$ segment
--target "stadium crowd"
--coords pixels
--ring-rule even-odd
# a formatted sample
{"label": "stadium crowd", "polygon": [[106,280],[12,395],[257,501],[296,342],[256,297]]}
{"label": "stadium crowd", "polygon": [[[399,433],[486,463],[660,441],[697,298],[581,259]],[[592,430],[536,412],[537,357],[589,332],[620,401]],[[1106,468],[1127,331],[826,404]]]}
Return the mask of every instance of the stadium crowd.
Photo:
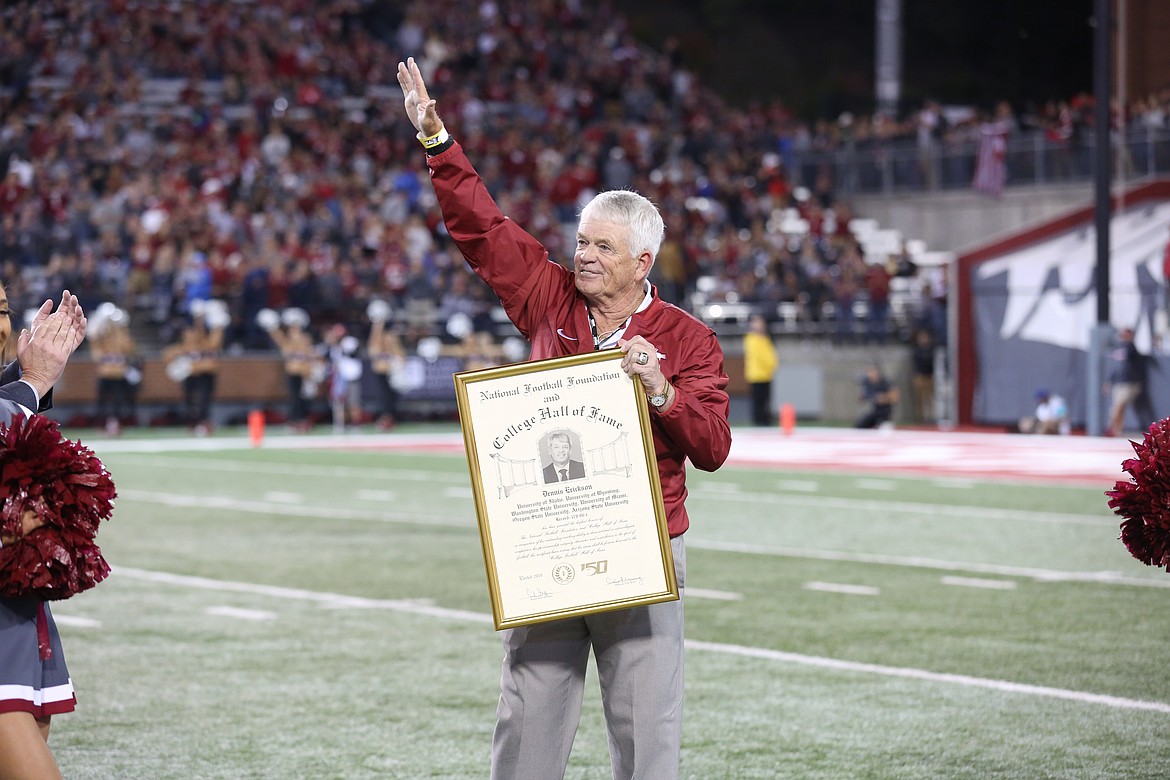
{"label": "stadium crowd", "polygon": [[[359,323],[370,298],[384,298],[416,324],[436,323],[461,310],[485,328],[488,306],[484,288],[453,256],[421,176],[411,131],[400,118],[391,65],[415,52],[436,85],[450,85],[447,113],[505,211],[536,234],[558,259],[569,260],[576,210],[598,188],[634,187],[659,203],[669,222],[668,239],[654,273],[670,299],[686,301],[700,275],[718,280],[707,292],[774,310],[779,301],[798,302],[815,319],[826,302],[843,301],[865,286],[885,283],[865,263],[847,233],[848,207],[834,201],[831,179],[819,177],[797,196],[784,162],[785,142],[797,124],[779,104],[729,111],[667,52],[656,54],[637,44],[611,6],[587,10],[572,0],[502,3],[414,4],[396,16],[393,3],[289,0],[207,4],[91,0],[15,3],[0,14],[0,105],[6,118],[0,133],[0,265],[26,301],[62,286],[77,291],[87,309],[107,300],[156,324],[166,340],[174,338],[194,299],[228,300],[233,318],[226,342],[252,348],[272,347],[254,317],[261,308],[303,307],[317,323]],[[794,237],[774,229],[774,214],[797,207],[808,233]]]}
{"label": "stadium crowd", "polygon": [[[956,115],[931,102],[904,120],[875,116],[804,122],[776,102],[732,110],[682,66],[675,44],[656,53],[637,43],[611,4],[588,8],[577,0],[461,0],[403,5],[372,0],[260,0],[210,3],[152,0],[24,0],[0,9],[0,274],[24,301],[40,300],[58,288],[74,289],[88,310],[107,300],[149,323],[161,342],[175,340],[194,300],[222,299],[231,307],[226,344],[263,350],[274,346],[255,318],[260,309],[303,308],[317,328],[340,322],[364,332],[366,303],[379,297],[392,304],[407,337],[420,338],[456,312],[467,313],[481,330],[492,327],[487,289],[456,260],[421,172],[413,131],[401,117],[392,67],[413,54],[445,97],[445,115],[505,211],[535,234],[558,260],[570,262],[576,211],[597,189],[634,188],[659,203],[669,227],[653,276],[668,298],[686,304],[702,278],[704,298],[750,304],[772,319],[785,303],[803,320],[835,319],[837,337],[851,335],[856,300],[865,300],[872,327],[859,331],[885,338],[891,277],[916,273],[905,255],[872,264],[849,232],[850,207],[836,198],[831,168],[806,164],[811,152],[871,146],[894,138],[946,143],[978,133],[979,116]],[[1048,107],[1020,127],[1074,138],[1091,115],[1082,100]],[[947,291],[936,281],[922,301],[922,322],[939,321]],[[1169,92],[1143,101],[1142,121],[1167,123]],[[781,214],[800,225],[799,233],[781,229]]]}

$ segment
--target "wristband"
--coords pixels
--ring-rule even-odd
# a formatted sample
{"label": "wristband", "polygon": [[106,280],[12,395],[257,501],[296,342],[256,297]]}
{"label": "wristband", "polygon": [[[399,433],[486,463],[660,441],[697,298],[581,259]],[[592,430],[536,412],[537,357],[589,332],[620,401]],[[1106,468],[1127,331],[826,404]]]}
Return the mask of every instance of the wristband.
{"label": "wristband", "polygon": [[444,126],[439,132],[431,136],[424,137],[420,131],[417,136],[425,149],[430,150],[445,143],[451,137]]}

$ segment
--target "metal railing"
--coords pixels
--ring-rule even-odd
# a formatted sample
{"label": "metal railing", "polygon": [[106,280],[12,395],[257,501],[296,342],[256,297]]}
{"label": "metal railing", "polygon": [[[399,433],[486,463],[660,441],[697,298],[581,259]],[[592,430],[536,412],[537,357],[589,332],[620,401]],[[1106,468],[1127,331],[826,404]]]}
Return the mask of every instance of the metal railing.
{"label": "metal railing", "polygon": [[[818,175],[829,172],[840,195],[969,189],[972,185],[979,148],[978,141],[940,142],[920,147],[914,139],[899,138],[827,151],[801,151],[795,153],[792,162],[800,182],[806,184],[816,181]],[[1085,182],[1092,179],[1094,167],[1094,132],[1088,130],[1071,139],[1058,142],[1037,131],[1014,134],[1008,138],[1005,159],[1008,186]],[[1142,179],[1170,173],[1170,128],[1134,126],[1127,129],[1123,139],[1115,133],[1115,178]]]}

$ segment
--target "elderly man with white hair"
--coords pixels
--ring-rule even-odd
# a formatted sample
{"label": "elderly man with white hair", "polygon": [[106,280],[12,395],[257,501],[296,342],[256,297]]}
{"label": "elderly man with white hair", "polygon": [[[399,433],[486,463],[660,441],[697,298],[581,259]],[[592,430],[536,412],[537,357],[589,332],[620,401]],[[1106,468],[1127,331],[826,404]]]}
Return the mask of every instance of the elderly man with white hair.
{"label": "elderly man with white hair", "polygon": [[[493,289],[513,323],[530,342],[533,360],[616,347],[625,353],[620,367],[646,390],[651,406],[651,427],[680,595],[685,593],[686,461],[703,470],[716,470],[727,458],[731,441],[723,353],[712,329],[660,297],[648,278],[665,232],[663,220],[654,204],[637,193],[621,190],[599,193],[580,213],[572,271],[551,259],[543,246],[500,211],[462,149],[441,121],[416,63],[411,58],[397,68],[407,114],[417,130],[448,232],[473,270]],[[503,631],[505,653],[492,755],[492,778],[518,780],[563,777],[579,720],[588,655],[592,648],[598,668],[614,778],[678,778],[683,704],[683,599],[679,600],[534,624]]]}

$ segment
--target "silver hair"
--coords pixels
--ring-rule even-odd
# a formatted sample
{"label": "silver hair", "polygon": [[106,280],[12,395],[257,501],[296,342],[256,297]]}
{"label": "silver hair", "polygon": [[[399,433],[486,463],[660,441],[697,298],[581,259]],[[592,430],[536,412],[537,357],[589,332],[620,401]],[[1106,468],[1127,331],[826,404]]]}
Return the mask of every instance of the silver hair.
{"label": "silver hair", "polygon": [[580,215],[581,221],[590,218],[629,225],[628,250],[635,257],[648,251],[653,259],[657,254],[664,238],[665,226],[662,216],[653,202],[638,193],[628,190],[612,190],[597,194],[582,210]]}

